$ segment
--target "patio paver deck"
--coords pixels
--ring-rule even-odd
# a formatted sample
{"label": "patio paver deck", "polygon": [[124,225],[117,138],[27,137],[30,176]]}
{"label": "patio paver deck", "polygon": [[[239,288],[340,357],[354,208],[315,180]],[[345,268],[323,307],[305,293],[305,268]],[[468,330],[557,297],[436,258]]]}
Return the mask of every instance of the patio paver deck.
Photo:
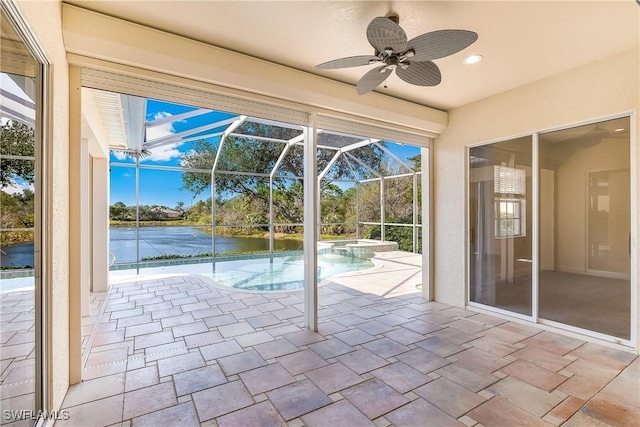
{"label": "patio paver deck", "polygon": [[[640,418],[640,360],[632,353],[587,342],[526,325],[426,300],[418,292],[419,265],[388,254],[383,268],[336,280],[319,288],[320,332],[305,331],[302,316],[302,292],[240,292],[214,285],[207,277],[188,275],[114,283],[105,303],[115,309],[106,311],[97,323],[84,375],[87,381],[71,387],[63,405],[71,417],[55,425],[137,425],[228,426],[275,425],[377,426],[488,425],[631,425]],[[145,321],[133,326],[125,320],[149,314]]]}

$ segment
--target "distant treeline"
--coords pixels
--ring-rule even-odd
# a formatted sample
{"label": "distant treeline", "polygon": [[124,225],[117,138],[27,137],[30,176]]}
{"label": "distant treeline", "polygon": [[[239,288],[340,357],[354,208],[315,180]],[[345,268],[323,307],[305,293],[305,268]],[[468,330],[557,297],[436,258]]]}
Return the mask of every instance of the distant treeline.
{"label": "distant treeline", "polygon": [[[3,229],[22,229],[34,227],[34,194],[30,189],[26,189],[21,193],[10,194],[4,191],[0,191],[0,222]],[[3,231],[0,235],[0,244],[3,246],[30,242],[34,242],[34,235],[33,231],[15,230],[17,231]]]}

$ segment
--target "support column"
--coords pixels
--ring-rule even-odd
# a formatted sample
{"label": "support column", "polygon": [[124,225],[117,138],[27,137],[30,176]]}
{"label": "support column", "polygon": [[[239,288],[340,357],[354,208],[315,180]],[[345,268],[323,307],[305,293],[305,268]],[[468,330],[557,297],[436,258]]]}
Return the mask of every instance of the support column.
{"label": "support column", "polygon": [[79,276],[81,289],[81,317],[88,317],[90,314],[90,290],[91,286],[90,273],[91,267],[90,258],[90,171],[89,141],[83,138],[80,139],[78,164],[79,162],[79,192],[75,209],[79,209],[79,222],[75,224],[76,232],[80,234],[79,248],[80,266]]}
{"label": "support column", "polygon": [[[321,214],[321,201],[318,201],[316,208],[317,212],[317,233],[318,239],[320,238],[321,234],[322,227],[321,222],[322,215]],[[317,192],[319,198],[321,194],[321,178],[316,178],[317,182]]]}
{"label": "support column", "polygon": [[275,216],[273,204],[273,170],[269,180],[269,253],[274,253],[274,228]]}
{"label": "support column", "polygon": [[317,241],[318,207],[317,162],[317,138],[316,125],[317,121],[316,114],[311,113],[310,127],[305,128],[304,159],[304,309],[305,327],[313,331],[317,331],[317,311],[318,307],[317,276]]}
{"label": "support column", "polygon": [[385,230],[386,217],[385,212],[385,207],[386,203],[385,198],[385,184],[384,177],[381,176],[379,179],[380,181],[380,210],[381,230],[381,234],[380,241],[386,241]]}
{"label": "support column", "polygon": [[434,300],[432,275],[431,236],[431,206],[431,189],[432,175],[430,149],[426,147],[421,147],[421,161],[422,215],[421,229],[422,235],[422,297],[430,301]]}
{"label": "support column", "polygon": [[413,253],[418,253],[418,214],[419,216],[418,207],[418,178],[416,173],[414,172],[412,177],[413,193],[412,197],[413,203],[412,209],[413,223],[412,233]]}
{"label": "support column", "polygon": [[76,66],[69,66],[69,73],[69,255],[69,384],[76,384],[82,380],[81,343],[81,322],[83,258],[87,256],[82,250],[83,233],[80,226],[82,213],[81,204],[82,187],[81,168],[82,163],[81,134],[81,68]]}
{"label": "support column", "polygon": [[[211,210],[211,233],[211,250],[212,258],[215,259],[216,255],[216,228],[217,224],[216,219],[216,192],[215,169],[215,164],[212,169],[211,178],[211,199],[212,203]],[[213,265],[215,269],[215,261]],[[193,207],[193,201],[192,204]]]}
{"label": "support column", "polygon": [[108,265],[109,251],[109,163],[107,158],[92,157],[92,164],[92,244],[92,265],[91,278],[92,292],[106,292],[108,288],[109,278],[109,269]]}
{"label": "support column", "polygon": [[356,223],[356,239],[360,239],[361,238],[360,233],[360,191],[359,186],[362,185],[358,182],[356,182],[355,187],[355,191],[356,205],[355,209]]}

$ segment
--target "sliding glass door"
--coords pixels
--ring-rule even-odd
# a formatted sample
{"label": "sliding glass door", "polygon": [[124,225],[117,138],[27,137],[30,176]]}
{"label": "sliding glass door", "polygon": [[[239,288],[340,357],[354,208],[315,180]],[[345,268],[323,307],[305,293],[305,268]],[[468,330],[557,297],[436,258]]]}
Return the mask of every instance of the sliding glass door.
{"label": "sliding glass door", "polygon": [[541,171],[540,190],[540,239],[539,317],[575,327],[624,339],[630,339],[630,258],[631,254],[630,239],[630,121],[628,117],[541,134],[539,138]]}
{"label": "sliding glass door", "polygon": [[532,185],[531,173],[532,167],[532,138],[529,136],[521,138],[470,148],[469,195],[470,252],[469,262],[470,268],[470,301],[529,316],[532,312],[532,235],[531,231]]}
{"label": "sliding glass door", "polygon": [[598,336],[629,340],[631,331],[631,210],[630,117],[625,117],[564,129],[470,148],[468,183],[469,263],[469,303],[520,315],[531,316],[532,320],[552,323]]}
{"label": "sliding glass door", "polygon": [[42,384],[42,318],[43,244],[42,234],[43,160],[41,103],[42,83],[41,75],[42,67],[24,42],[14,20],[15,15],[3,5],[0,9],[1,38],[0,43],[0,391],[1,425],[32,425],[36,422],[39,410],[43,409]]}

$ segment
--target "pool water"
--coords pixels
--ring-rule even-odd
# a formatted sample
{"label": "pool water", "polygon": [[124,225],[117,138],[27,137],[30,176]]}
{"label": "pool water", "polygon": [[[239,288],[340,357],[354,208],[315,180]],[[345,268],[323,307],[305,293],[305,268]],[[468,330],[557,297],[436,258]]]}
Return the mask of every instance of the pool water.
{"label": "pool water", "polygon": [[[281,256],[276,256],[271,257],[222,261],[218,260],[214,263],[212,278],[218,283],[239,289],[254,290],[269,290],[267,291],[302,289],[304,284],[304,264],[303,255]],[[334,253],[318,254],[318,282],[338,274],[367,269],[373,267],[373,263],[369,260],[335,254]]]}

